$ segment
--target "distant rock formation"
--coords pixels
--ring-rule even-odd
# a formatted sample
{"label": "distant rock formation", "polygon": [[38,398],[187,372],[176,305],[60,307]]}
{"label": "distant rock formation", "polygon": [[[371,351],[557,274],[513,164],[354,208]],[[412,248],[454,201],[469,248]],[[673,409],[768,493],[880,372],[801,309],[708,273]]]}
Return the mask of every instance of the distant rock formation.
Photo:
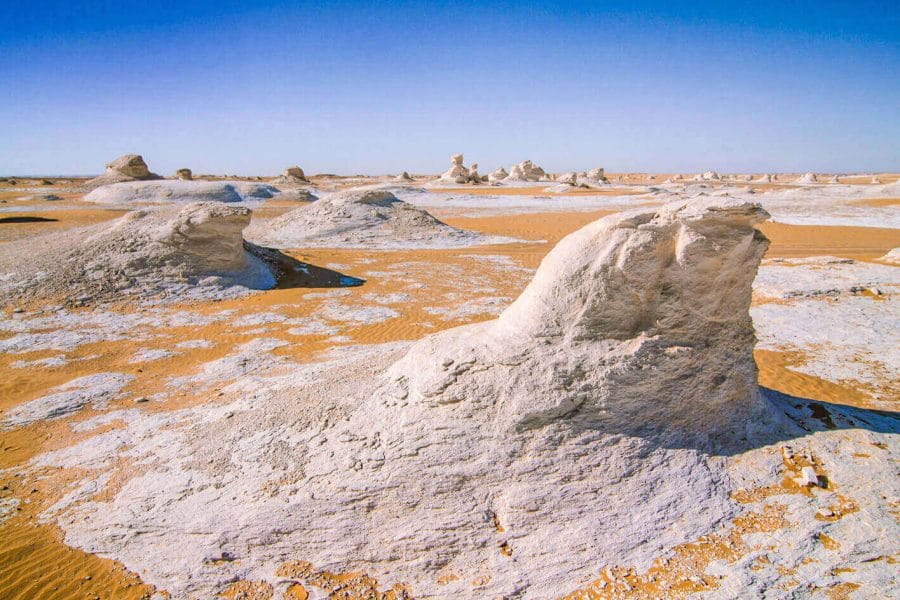
{"label": "distant rock formation", "polygon": [[285,169],[281,176],[278,177],[272,182],[278,184],[306,184],[310,183],[303,170],[298,166],[292,166]]}
{"label": "distant rock formation", "polygon": [[774,179],[773,175],[769,174],[763,174],[765,175],[761,175],[758,179],[754,180],[754,182],[759,183],[771,183]]}
{"label": "distant rock formation", "polygon": [[140,180],[152,180],[161,179],[160,175],[150,172],[148,167],[141,155],[132,154],[122,156],[107,164],[105,173],[86,182],[87,187],[94,188],[108,184]]}
{"label": "distant rock formation", "polygon": [[474,164],[472,169],[465,167],[463,163],[464,159],[463,154],[456,154],[451,157],[451,165],[449,169],[441,175],[435,183],[440,184],[454,184],[481,183],[481,178],[477,172],[477,164]]}
{"label": "distant rock formation", "polygon": [[545,172],[541,167],[534,165],[531,160],[526,160],[512,166],[505,181],[514,182],[528,182],[549,181]]}
{"label": "distant rock formation", "polygon": [[402,201],[386,189],[360,188],[330,194],[312,204],[293,210],[267,222],[255,223],[246,233],[248,239],[261,245],[279,248],[326,247],[434,248],[467,246],[481,243],[491,243],[491,238],[452,227],[438,220],[424,210]]}
{"label": "distant rock formation", "polygon": [[696,175],[694,178],[695,181],[719,181],[721,178],[717,172],[713,171],[708,171],[701,174]]}
{"label": "distant rock formation", "polygon": [[559,184],[567,184],[573,186],[577,185],[578,179],[577,173],[573,172],[567,172],[560,174],[556,176],[555,181]]}
{"label": "distant rock formation", "polygon": [[176,179],[189,181],[193,179],[191,169],[185,168],[181,168],[176,171],[175,175]]}
{"label": "distant rock formation", "polygon": [[508,177],[509,173],[501,166],[496,170],[488,175],[488,181],[493,184],[502,181]]}
{"label": "distant rock formation", "polygon": [[809,172],[802,176],[796,181],[799,183],[817,183],[817,177],[815,173]]}
{"label": "distant rock formation", "polygon": [[401,174],[392,180],[396,183],[408,183],[414,181],[407,171],[403,171]]}

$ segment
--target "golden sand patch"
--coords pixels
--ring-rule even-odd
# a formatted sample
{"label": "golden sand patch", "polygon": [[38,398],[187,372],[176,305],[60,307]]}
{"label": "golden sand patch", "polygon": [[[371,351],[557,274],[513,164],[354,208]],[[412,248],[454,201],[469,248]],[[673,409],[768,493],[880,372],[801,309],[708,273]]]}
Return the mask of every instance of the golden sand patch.
{"label": "golden sand patch", "polygon": [[797,258],[828,255],[865,261],[871,261],[881,257],[893,248],[900,246],[900,229],[840,226],[809,226],[767,222],[757,226],[770,240],[770,247],[765,257]]}

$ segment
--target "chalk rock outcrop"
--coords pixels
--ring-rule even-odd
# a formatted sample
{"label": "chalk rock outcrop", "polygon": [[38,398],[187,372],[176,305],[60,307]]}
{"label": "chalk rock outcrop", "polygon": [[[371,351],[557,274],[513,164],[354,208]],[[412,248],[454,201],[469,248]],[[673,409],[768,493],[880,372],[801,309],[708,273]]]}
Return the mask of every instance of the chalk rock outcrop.
{"label": "chalk rock outcrop", "polygon": [[576,172],[566,172],[560,174],[556,176],[555,181],[559,184],[567,184],[573,186],[577,184],[578,180],[578,176]]}
{"label": "chalk rock outcrop", "polygon": [[274,179],[272,183],[279,184],[308,184],[309,180],[305,175],[303,169],[296,165],[287,168],[283,171],[282,175]]}
{"label": "chalk rock outcrop", "polygon": [[[346,535],[346,521],[323,522],[312,505],[291,508],[308,512],[316,527],[378,565],[414,546],[421,566],[416,590],[427,596],[438,569],[467,574],[490,569],[494,578],[484,591],[484,597],[510,594],[525,583],[551,597],[561,594],[564,583],[607,561],[625,562],[688,538],[730,514],[728,488],[705,453],[742,439],[763,410],[756,384],[753,325],[748,312],[752,282],[768,241],[753,226],[769,216],[757,205],[718,198],[605,217],[566,237],[547,255],[527,289],[497,320],[460,327],[422,339],[385,373],[383,385],[346,421],[308,445],[306,477],[317,482],[318,509],[347,495],[392,532],[391,536]],[[517,560],[507,563],[496,549],[507,542]],[[358,510],[344,505],[342,516]]]}
{"label": "chalk rock outcrop", "polygon": [[477,172],[477,164],[473,165],[472,169],[465,167],[463,163],[464,159],[463,154],[456,154],[451,157],[451,167],[438,178],[435,183],[439,185],[442,184],[454,184],[481,183],[481,178]]}
{"label": "chalk rock outcrop", "polygon": [[547,176],[544,170],[540,167],[535,165],[529,159],[512,166],[505,181],[516,182],[534,182],[547,180]]}
{"label": "chalk rock outcrop", "polygon": [[176,171],[175,176],[176,179],[189,181],[193,179],[192,177],[192,173],[191,169],[185,168],[181,168]]}
{"label": "chalk rock outcrop", "polygon": [[278,189],[268,184],[238,181],[199,181],[162,180],[158,181],[141,181],[118,183],[103,186],[93,190],[84,197],[84,201],[106,204],[124,204],[141,203],[156,204],[215,201],[222,202],[237,202],[268,199],[278,193]]}
{"label": "chalk rock outcrop", "polygon": [[105,173],[86,182],[86,186],[91,187],[97,187],[115,183],[140,180],[152,180],[161,179],[160,175],[150,172],[148,167],[141,155],[132,154],[122,156],[107,164]]}
{"label": "chalk rock outcrop", "polygon": [[770,174],[764,174],[759,177],[759,178],[755,180],[755,182],[760,183],[771,183],[774,179],[772,175]]}
{"label": "chalk rock outcrop", "polygon": [[390,190],[363,188],[348,190],[327,195],[313,204],[290,211],[270,221],[253,225],[246,233],[248,239],[262,245],[278,248],[322,247],[436,248],[464,246],[490,242],[490,238],[452,227],[436,219],[426,211],[400,200]]}
{"label": "chalk rock outcrop", "polygon": [[392,180],[396,183],[408,183],[414,181],[407,171],[403,171],[403,172]]}
{"label": "chalk rock outcrop", "polygon": [[489,183],[496,183],[505,179],[510,175],[502,166],[496,170],[488,175],[488,179]]}
{"label": "chalk rock outcrop", "polygon": [[[54,243],[46,243],[47,252],[33,257],[15,280],[3,283],[11,294],[28,296],[30,291],[38,290],[42,297],[66,296],[83,302],[116,300],[128,295],[149,296],[161,294],[202,297],[216,294],[226,288],[237,286],[249,289],[267,289],[275,284],[274,270],[246,250],[241,231],[250,223],[250,210],[217,202],[201,202],[149,211],[141,210],[130,212],[115,221],[79,230],[69,230]],[[15,256],[4,256],[2,261],[15,260]]]}
{"label": "chalk rock outcrop", "polygon": [[817,183],[817,177],[815,173],[809,172],[802,176],[796,181],[799,183]]}
{"label": "chalk rock outcrop", "polygon": [[696,175],[694,178],[695,181],[717,181],[721,179],[721,176],[717,172],[713,171],[708,171],[701,174]]}

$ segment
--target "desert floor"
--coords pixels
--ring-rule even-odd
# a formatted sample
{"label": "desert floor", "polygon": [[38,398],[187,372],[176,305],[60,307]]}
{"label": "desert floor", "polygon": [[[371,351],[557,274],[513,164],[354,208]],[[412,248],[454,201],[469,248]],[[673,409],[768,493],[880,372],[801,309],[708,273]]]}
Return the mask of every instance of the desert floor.
{"label": "desert floor", "polygon": [[[275,376],[296,364],[316,362],[342,348],[414,340],[443,329],[493,318],[523,290],[543,257],[562,237],[605,215],[633,207],[662,203],[637,176],[600,193],[585,191],[550,195],[535,187],[428,190],[415,196],[438,218],[458,228],[520,239],[517,243],[438,250],[368,250],[329,247],[286,251],[303,262],[364,280],[359,287],[311,289],[285,286],[237,299],[139,306],[122,303],[100,308],[7,305],[0,326],[0,416],[79,378],[107,372],[129,375],[127,383],[101,404],[92,404],[67,417],[0,430],[0,598],[149,598],[156,589],[119,563],[66,545],[51,513],[85,478],[82,468],[39,467],[39,457],[123,426],[121,418],[97,419],[123,410],[159,413],[227,403],[227,386],[238,378]],[[896,197],[852,197],[789,212],[796,219],[776,219],[760,227],[772,242],[761,269],[801,269],[837,292],[801,298],[755,290],[753,316],[759,322],[772,318],[774,326],[757,325],[761,341],[755,353],[761,386],[824,403],[895,412],[900,398],[900,366],[893,357],[877,357],[880,346],[836,348],[840,341],[794,336],[776,320],[796,321],[789,311],[811,303],[839,321],[848,318],[836,307],[861,302],[881,310],[859,325],[882,329],[882,344],[896,341],[898,268],[878,259],[900,245]],[[643,573],[613,566],[591,582],[571,581],[572,597],[608,597],[613,579],[627,582],[631,595],[652,597],[667,579],[675,596],[710,589],[716,583],[704,574],[707,564],[742,553],[742,535],[789,528],[774,504],[735,520],[727,533],[688,543]],[[123,209],[84,203],[69,182],[38,186],[21,181],[14,186],[0,183],[0,248],[45,234],[121,217]],[[858,275],[860,285],[850,293],[841,282],[827,285],[832,273],[827,262],[803,262],[816,256],[847,259],[834,268],[891,269],[893,277]],[[326,590],[350,589],[362,597],[378,584],[359,575],[319,572],[307,578]],[[95,502],[112,497],[138,468],[124,456],[116,457],[106,486],[89,494]],[[776,479],[736,500],[755,503],[777,493],[808,495],[788,478]],[[266,585],[237,580],[226,589],[225,597],[266,598],[273,592]],[[295,206],[272,200],[254,208],[254,218],[271,218]],[[829,588],[834,598],[854,590],[852,579]],[[886,450],[876,447],[855,457],[862,470],[869,456]],[[307,590],[297,583],[284,597],[306,598]],[[834,518],[852,509],[856,499],[845,497]],[[791,186],[755,185],[758,195]],[[322,187],[349,185],[331,179],[312,181]],[[817,543],[840,545],[842,540],[823,537]],[[40,200],[40,194],[57,194],[60,200]],[[894,565],[897,555],[874,558]],[[814,328],[817,317],[811,316],[804,326]],[[898,177],[881,176],[886,185]],[[851,367],[827,369],[838,362]],[[503,203],[512,196],[521,204]]]}

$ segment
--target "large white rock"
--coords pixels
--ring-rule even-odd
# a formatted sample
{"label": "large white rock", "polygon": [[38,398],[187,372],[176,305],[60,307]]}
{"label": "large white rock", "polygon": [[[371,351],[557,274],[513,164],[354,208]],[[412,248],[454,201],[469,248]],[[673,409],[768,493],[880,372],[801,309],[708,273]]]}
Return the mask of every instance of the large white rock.
{"label": "large white rock", "polygon": [[251,200],[262,200],[271,198],[278,193],[278,189],[268,184],[238,181],[205,181],[162,180],[158,181],[140,181],[117,183],[96,188],[84,197],[84,201],[106,204],[121,204],[142,203],[155,204],[189,202],[239,202]]}
{"label": "large white rock", "polygon": [[817,177],[815,173],[809,172],[802,176],[796,181],[799,183],[817,183]]}

